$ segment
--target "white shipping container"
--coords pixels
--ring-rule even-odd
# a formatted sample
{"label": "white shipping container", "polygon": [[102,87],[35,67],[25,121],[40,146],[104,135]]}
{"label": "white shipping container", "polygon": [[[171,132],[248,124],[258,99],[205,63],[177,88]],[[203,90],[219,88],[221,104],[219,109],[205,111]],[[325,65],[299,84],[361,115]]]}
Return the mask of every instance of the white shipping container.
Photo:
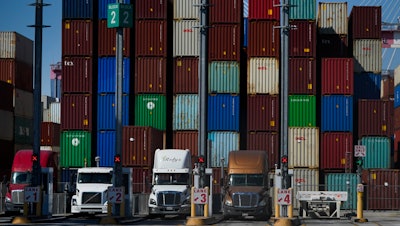
{"label": "white shipping container", "polygon": [[354,72],[358,73],[365,72],[370,72],[380,74],[382,70],[382,41],[379,39],[357,39],[353,41],[353,46],[354,68]]}
{"label": "white shipping container", "polygon": [[174,35],[173,42],[173,57],[182,56],[199,56],[199,28],[195,27],[200,25],[198,20],[173,20],[173,37]]}
{"label": "white shipping container", "polygon": [[31,65],[33,64],[33,41],[22,35],[16,32],[0,32],[0,58],[14,59],[28,64]]}
{"label": "white shipping container", "polygon": [[293,202],[293,208],[297,209],[301,206],[300,205],[299,201],[296,199],[296,195],[298,191],[318,191],[319,189],[319,169],[294,168],[293,171],[292,182],[293,194],[292,198]]}
{"label": "white shipping container", "polygon": [[394,78],[394,87],[396,87],[399,83],[400,85],[400,65],[396,67],[394,71],[394,76],[393,74]]}
{"label": "white shipping container", "polygon": [[174,0],[174,4],[173,2],[174,8],[173,15],[173,19],[199,19],[199,12],[200,8],[201,7],[197,6],[201,4],[201,0]]}
{"label": "white shipping container", "polygon": [[34,103],[33,97],[33,93],[28,91],[26,91],[19,89],[14,89],[14,97],[13,101],[14,109],[14,114],[17,116],[21,116],[27,118],[33,118]]}
{"label": "white shipping container", "polygon": [[347,2],[334,3],[330,3],[320,2],[318,8],[318,18],[317,16],[318,32],[321,34],[331,34],[348,35],[348,11]]}
{"label": "white shipping container", "polygon": [[289,127],[288,132],[288,164],[289,168],[303,167],[310,168],[319,168],[319,129],[316,127]]}
{"label": "white shipping container", "polygon": [[263,94],[279,94],[279,59],[271,57],[253,57],[249,59],[248,64],[247,90],[247,94],[254,94],[258,93]]}
{"label": "white shipping container", "polygon": [[59,102],[52,102],[54,103],[50,103],[50,122],[52,122],[56,123],[61,124],[61,103]]}
{"label": "white shipping container", "polygon": [[10,111],[0,110],[0,123],[1,127],[0,132],[0,139],[3,140],[12,141],[14,137],[14,116],[13,112]]}

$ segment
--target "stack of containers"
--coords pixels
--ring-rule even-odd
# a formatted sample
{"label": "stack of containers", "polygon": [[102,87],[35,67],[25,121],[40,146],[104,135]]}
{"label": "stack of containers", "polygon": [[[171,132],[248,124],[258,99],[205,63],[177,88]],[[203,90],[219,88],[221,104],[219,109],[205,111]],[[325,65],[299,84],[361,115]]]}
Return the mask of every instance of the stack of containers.
{"label": "stack of containers", "polygon": [[274,0],[263,1],[261,0],[247,0],[244,5],[244,22],[246,30],[244,36],[244,53],[248,54],[242,57],[243,61],[247,63],[246,67],[247,94],[243,101],[243,105],[247,104],[246,120],[247,124],[246,131],[247,141],[246,149],[251,150],[264,150],[268,153],[269,165],[270,169],[275,169],[275,164],[279,163],[280,148],[279,141],[280,119],[279,80],[280,30],[273,27],[280,25],[280,8],[274,6]]}
{"label": "stack of containers", "polygon": [[60,152],[60,138],[61,134],[60,129],[61,127],[59,119],[59,115],[60,111],[53,112],[49,109],[54,103],[58,103],[56,98],[42,95],[41,99],[43,114],[41,125],[40,141],[41,149],[44,149],[56,151]]}
{"label": "stack of containers", "polygon": [[64,0],[62,10],[62,66],[63,84],[61,102],[61,120],[60,167],[67,171],[71,168],[87,166],[91,166],[93,158],[92,147],[93,116],[92,114],[94,105],[93,96],[95,92],[93,85],[96,61],[94,58],[97,48],[93,47],[94,40],[93,36],[95,29],[93,9],[95,8],[92,0]]}
{"label": "stack of containers", "polygon": [[211,167],[216,168],[228,165],[226,160],[222,166],[221,158],[228,159],[228,152],[239,149],[240,109],[240,71],[241,49],[242,13],[243,1],[221,0],[210,0],[209,15],[208,44],[208,118],[207,126],[208,138],[211,143],[210,156],[207,157]]}
{"label": "stack of containers", "polygon": [[[112,0],[99,0],[98,19],[97,52],[97,96],[97,131],[92,134],[97,134],[96,156],[100,157],[99,166],[110,167],[114,166],[113,159],[115,155],[116,126],[116,122],[115,118],[116,114],[116,66],[116,28],[107,28],[107,16],[108,4],[116,2]],[[131,28],[123,28],[123,50],[122,54],[123,58],[122,93],[122,126],[129,125],[129,118],[130,70],[130,37]],[[129,0],[124,2],[129,5]]]}
{"label": "stack of containers", "polygon": [[[304,190],[312,191],[318,190],[319,178],[319,129],[316,122],[316,99],[317,89],[316,68],[317,62],[316,57],[317,39],[316,18],[315,14],[316,0],[292,0],[291,3],[295,6],[290,8],[289,19],[289,23],[292,28],[289,34],[289,88],[288,86],[289,100],[288,131],[289,135],[288,140],[289,166],[293,171],[293,193],[295,198],[297,191]],[[299,203],[294,201],[294,207],[297,208]]]}
{"label": "stack of containers", "polygon": [[394,119],[393,127],[394,133],[393,131],[394,137],[394,154],[393,158],[396,168],[399,168],[400,159],[399,155],[400,139],[400,64],[399,66],[395,68],[393,77],[394,83],[394,108],[393,121]]}

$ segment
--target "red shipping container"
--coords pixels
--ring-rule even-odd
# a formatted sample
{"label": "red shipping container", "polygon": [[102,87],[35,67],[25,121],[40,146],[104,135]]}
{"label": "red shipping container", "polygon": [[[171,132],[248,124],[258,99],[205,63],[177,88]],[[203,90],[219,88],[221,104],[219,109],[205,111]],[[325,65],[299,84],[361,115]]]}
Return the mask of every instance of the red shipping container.
{"label": "red shipping container", "polygon": [[[222,194],[221,189],[221,181],[223,174],[222,176],[221,168],[219,167],[214,167],[213,169],[212,167],[213,178],[213,182],[212,180],[213,186],[213,195],[218,195]],[[226,178],[226,171],[224,175]],[[228,168],[224,168],[225,171]]]}
{"label": "red shipping container", "polygon": [[63,93],[92,93],[93,89],[93,61],[92,57],[63,57],[62,74],[62,88]]}
{"label": "red shipping container", "polygon": [[248,40],[247,49],[248,57],[280,57],[280,33],[279,29],[273,28],[280,25],[278,21],[250,21],[248,31]]}
{"label": "red shipping container", "polygon": [[191,151],[192,157],[192,164],[194,165],[195,162],[198,155],[198,139],[199,134],[198,131],[174,131],[173,136],[173,148],[176,149],[188,149]]}
{"label": "red shipping container", "polygon": [[280,104],[279,96],[275,95],[263,95],[260,94],[256,95],[248,95],[247,100],[247,131],[272,131],[277,132],[280,128],[279,120],[280,110]]}
{"label": "red shipping container", "polygon": [[354,67],[353,58],[321,58],[321,94],[324,95],[334,94],[347,95],[354,95]]}
{"label": "red shipping container", "polygon": [[133,178],[132,176],[133,181],[132,185],[133,191],[133,193],[140,193],[147,194],[151,192],[152,172],[152,168],[134,167],[133,170]]}
{"label": "red shipping container", "polygon": [[274,5],[279,4],[279,0],[248,0],[248,7],[249,7],[248,11],[248,16],[249,20],[258,20],[260,19],[275,20],[279,21],[280,17],[280,7],[277,7]]}
{"label": "red shipping container", "polygon": [[212,28],[209,29],[209,42],[208,40],[209,45],[208,49],[209,53],[209,61],[240,61],[241,39],[240,41],[241,32],[240,25],[236,24],[214,24]]}
{"label": "red shipping container", "polygon": [[61,131],[72,130],[79,130],[92,131],[92,120],[93,114],[92,109],[93,109],[92,105],[92,101],[93,97],[89,94],[66,94],[64,93],[62,97],[61,106]]}
{"label": "red shipping container", "polygon": [[289,58],[289,91],[288,89],[289,94],[301,94],[316,95],[317,86],[316,85],[316,62],[315,58]]}
{"label": "red shipping container", "polygon": [[153,163],[153,159],[154,153],[157,148],[164,149],[164,135],[163,131],[151,127],[139,126],[123,126],[122,143],[122,162],[123,166],[130,167],[135,167],[140,166],[150,168],[152,168]]}
{"label": "red shipping container", "polygon": [[382,23],[381,6],[353,6],[349,18],[349,36],[353,39],[381,39],[382,35],[381,29]]}
{"label": "red shipping container", "polygon": [[134,80],[135,88],[135,94],[142,93],[155,93],[166,94],[166,88],[167,72],[166,70],[167,66],[167,62],[166,58],[156,57],[137,57],[135,63],[135,82]]}
{"label": "red shipping container", "polygon": [[167,57],[167,21],[161,20],[136,20],[135,43],[135,52],[136,50],[135,56],[156,56]]}
{"label": "red shipping container", "polygon": [[280,154],[279,133],[273,132],[248,132],[247,135],[247,144],[246,149],[249,150],[265,150],[268,154],[268,160],[269,168],[271,169],[275,169],[275,164],[279,164],[280,160]]}
{"label": "red shipping container", "polygon": [[394,106],[394,101],[388,100],[378,100],[366,99],[362,99],[358,101],[358,137],[367,136],[381,136],[392,137],[394,132],[393,124]]}
{"label": "red shipping container", "polygon": [[13,59],[0,59],[0,81],[3,81],[9,83],[13,85],[17,88],[26,91],[33,91],[33,66],[29,64]]}
{"label": "red shipping container", "polygon": [[62,35],[62,56],[91,56],[93,53],[93,20],[63,20]]}
{"label": "red shipping container", "polygon": [[[100,20],[98,23],[98,33],[101,35],[98,35],[98,55],[101,56],[116,56],[116,28],[108,28],[107,25],[107,20]],[[131,49],[130,44],[130,33],[131,29],[125,28],[123,30],[123,56],[128,57],[130,57],[130,53]]]}
{"label": "red shipping container", "polygon": [[210,0],[209,3],[211,7],[209,7],[209,22],[210,24],[221,23],[241,23],[242,13],[242,7],[243,1],[239,0]]}
{"label": "red shipping container", "polygon": [[0,95],[1,99],[0,104],[0,110],[10,111],[10,112],[14,110],[14,103],[13,105],[14,97],[14,89],[13,85],[4,81],[0,81]]}
{"label": "red shipping container", "polygon": [[394,112],[393,116],[394,124],[393,122],[394,126],[394,130],[400,130],[400,107],[396,107],[395,109],[394,107]]}
{"label": "red shipping container", "polygon": [[167,18],[167,8],[168,10],[167,0],[135,0],[135,11],[136,19],[162,19],[166,20]]}
{"label": "red shipping container", "polygon": [[174,85],[173,90],[174,94],[184,94],[182,93],[190,94],[194,94],[198,93],[198,89],[199,63],[199,57],[180,57],[173,59],[174,64],[173,71],[174,79],[173,77]]}
{"label": "red shipping container", "polygon": [[330,34],[320,34],[317,39],[317,55],[320,57],[350,57],[348,43],[348,38],[346,35]]}
{"label": "red shipping container", "polygon": [[290,26],[295,26],[295,28],[290,30],[289,49],[289,57],[316,57],[317,30],[315,21],[301,20],[295,20],[290,22]]}
{"label": "red shipping container", "polygon": [[326,132],[322,133],[320,155],[320,169],[327,170],[335,170],[340,169],[345,170],[346,168],[351,170],[353,165],[353,137],[352,133],[348,132]]}
{"label": "red shipping container", "polygon": [[40,145],[43,146],[60,146],[60,135],[61,137],[60,128],[60,124],[52,122],[42,122],[41,125],[41,138]]}
{"label": "red shipping container", "polygon": [[381,98],[384,99],[389,99],[394,98],[394,78],[389,75],[382,75],[382,79],[381,94]]}
{"label": "red shipping container", "polygon": [[[395,130],[394,133],[394,138],[393,136],[394,142],[394,146],[393,150],[394,148],[393,161],[395,166],[397,166],[400,161],[399,156],[400,158],[399,154],[400,140],[400,130]],[[399,167],[395,167],[397,168]]]}

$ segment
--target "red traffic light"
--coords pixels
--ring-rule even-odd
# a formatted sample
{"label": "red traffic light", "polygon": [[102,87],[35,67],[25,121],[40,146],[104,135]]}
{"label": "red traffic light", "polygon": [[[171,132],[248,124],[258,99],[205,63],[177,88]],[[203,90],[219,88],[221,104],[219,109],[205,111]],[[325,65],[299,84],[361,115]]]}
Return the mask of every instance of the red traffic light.
{"label": "red traffic light", "polygon": [[282,156],[281,159],[281,163],[286,163],[284,164],[288,163],[288,158],[285,154],[285,156]]}
{"label": "red traffic light", "polygon": [[31,158],[32,162],[37,162],[38,160],[38,155],[36,154],[32,154],[32,157]]}
{"label": "red traffic light", "polygon": [[198,161],[196,162],[201,163],[205,163],[205,159],[204,156],[198,156]]}
{"label": "red traffic light", "polygon": [[119,156],[118,154],[114,156],[114,162],[116,163],[120,163],[121,161],[121,159],[120,154]]}

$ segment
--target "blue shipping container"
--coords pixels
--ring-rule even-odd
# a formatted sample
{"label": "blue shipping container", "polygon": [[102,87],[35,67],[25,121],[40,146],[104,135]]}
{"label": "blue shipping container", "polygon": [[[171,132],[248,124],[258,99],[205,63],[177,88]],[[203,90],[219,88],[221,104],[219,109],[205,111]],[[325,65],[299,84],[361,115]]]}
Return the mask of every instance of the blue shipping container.
{"label": "blue shipping container", "polygon": [[[115,3],[119,1],[111,0],[99,0],[99,6],[98,15],[98,19],[107,19],[108,8],[108,4],[113,3]],[[130,0],[124,0],[123,2],[126,4],[130,4]]]}
{"label": "blue shipping container", "polygon": [[208,95],[208,131],[239,131],[239,124],[240,120],[239,116],[240,106],[240,99],[238,95],[222,94],[218,94],[214,95]]}
{"label": "blue shipping container", "polygon": [[237,132],[219,132],[215,131],[213,132],[209,132],[208,134],[208,138],[211,143],[211,151],[210,149],[211,157],[210,155],[209,160],[211,163],[211,167],[221,167],[221,158],[225,159],[224,163],[224,167],[227,167],[227,161],[229,154],[230,150],[231,151],[239,150],[239,133]]}
{"label": "blue shipping container", "polygon": [[394,88],[394,108],[400,107],[400,85],[396,85]]}
{"label": "blue shipping container", "polygon": [[366,155],[363,159],[363,168],[366,169],[374,169],[378,168],[387,169],[391,168],[392,164],[391,163],[391,138],[385,137],[364,137],[362,138],[361,139],[361,145],[367,146],[366,147]]}
{"label": "blue shipping container", "polygon": [[239,63],[235,61],[213,61],[209,63],[208,92],[211,93],[240,93],[240,70]]}
{"label": "blue shipping container", "polygon": [[381,76],[380,74],[368,73],[355,73],[354,76],[354,95],[355,101],[359,100],[360,99],[380,99],[381,91]]}
{"label": "blue shipping container", "polygon": [[100,158],[99,166],[102,167],[113,167],[114,165],[114,157],[116,153],[115,150],[116,143],[115,145],[116,137],[116,131],[98,131],[97,134],[97,149],[96,153]]}
{"label": "blue shipping container", "polygon": [[63,0],[62,3],[62,18],[63,20],[72,19],[93,19],[93,0]]}
{"label": "blue shipping container", "polygon": [[198,94],[179,94],[174,97],[173,104],[173,131],[180,130],[198,130],[199,124],[199,112],[198,108],[199,102],[199,98]]}
{"label": "blue shipping container", "polygon": [[248,45],[248,17],[247,19],[246,17],[242,19],[244,20],[243,23],[244,34],[243,39],[243,47],[247,47]]}
{"label": "blue shipping container", "polygon": [[[115,94],[104,93],[98,94],[98,98],[97,121],[97,130],[116,130],[116,99],[115,101],[116,96]],[[122,95],[122,125],[129,125],[129,95]]]}
{"label": "blue shipping container", "polygon": [[[98,93],[116,93],[116,57],[98,57]],[[123,86],[122,84],[123,93],[130,93],[130,58],[124,58],[123,61]]]}
{"label": "blue shipping container", "polygon": [[353,132],[353,96],[339,95],[323,95],[321,99],[321,132],[331,132],[335,131],[342,132]]}

